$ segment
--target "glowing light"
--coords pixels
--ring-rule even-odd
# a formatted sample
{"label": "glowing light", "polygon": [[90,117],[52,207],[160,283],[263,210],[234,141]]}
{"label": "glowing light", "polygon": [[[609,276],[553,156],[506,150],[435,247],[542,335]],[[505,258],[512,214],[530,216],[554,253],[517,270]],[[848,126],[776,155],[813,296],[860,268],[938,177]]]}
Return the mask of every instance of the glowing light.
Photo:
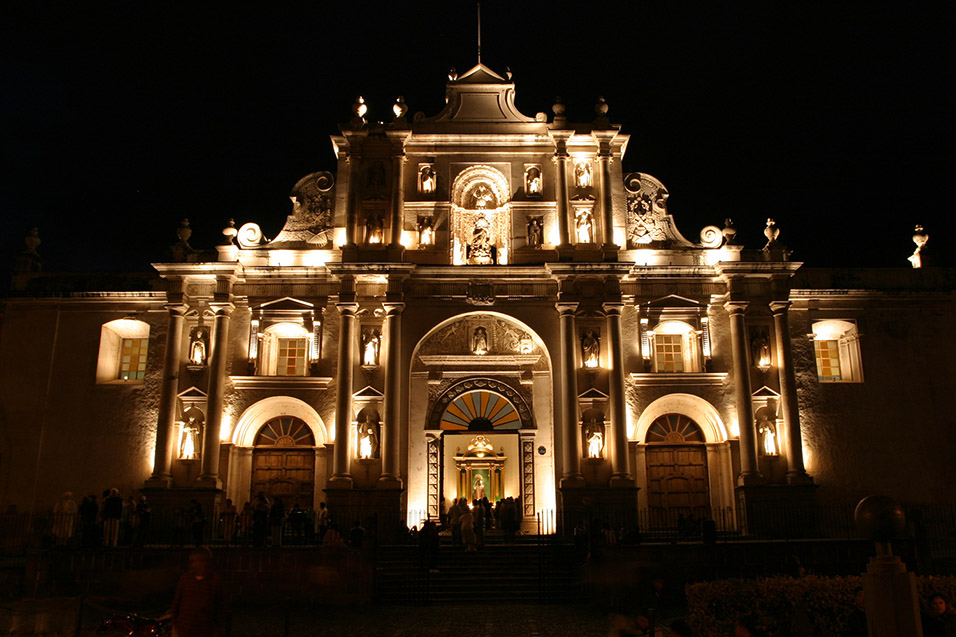
{"label": "glowing light", "polygon": [[548,240],[551,245],[556,246],[560,244],[560,231],[557,223],[549,225],[548,234]]}
{"label": "glowing light", "polygon": [[152,473],[155,467],[155,444],[147,449],[147,465],[148,463],[150,473]]}
{"label": "glowing light", "polygon": [[346,238],[346,229],[343,227],[337,227],[334,231],[334,243],[336,246],[341,248],[343,246],[347,243]]}
{"label": "glowing light", "polygon": [[196,445],[195,434],[192,430],[184,431],[184,438],[182,448],[181,459],[188,460],[196,459]]}
{"label": "glowing light", "polygon": [[272,250],[269,255],[269,265],[283,267],[293,265],[295,260],[294,252],[287,250]]}
{"label": "glowing light", "polygon": [[635,423],[633,419],[633,413],[629,410],[627,410],[626,415],[626,434],[628,439],[633,440],[636,434]]}
{"label": "glowing light", "polygon": [[232,427],[231,418],[224,414],[222,420],[220,428],[220,441],[224,442],[228,442],[231,438],[231,433]]}
{"label": "glowing light", "polygon": [[409,231],[403,230],[401,234],[400,242],[403,247],[408,248],[413,245],[413,240],[412,235]]}
{"label": "glowing light", "polygon": [[589,368],[597,368],[599,361],[595,358],[589,358],[584,361],[584,367]]}
{"label": "glowing light", "polygon": [[768,371],[771,366],[771,362],[770,355],[769,351],[761,351],[761,354],[757,364],[758,369],[764,372]]}
{"label": "glowing light", "polygon": [[613,243],[616,245],[621,246],[625,245],[625,232],[624,228],[619,228],[617,227],[613,229]]}
{"label": "glowing light", "polygon": [[302,264],[309,267],[324,267],[326,264],[326,257],[322,252],[316,251],[308,251],[302,257]]}
{"label": "glowing light", "polygon": [[729,426],[730,433],[731,437],[735,438],[739,438],[740,432],[739,423],[737,419],[736,414],[731,420]]}
{"label": "glowing light", "polygon": [[370,459],[372,456],[372,446],[370,437],[366,435],[360,436],[358,447],[359,459]]}
{"label": "glowing light", "polygon": [[588,458],[596,459],[601,458],[601,454],[603,446],[603,435],[599,432],[596,431],[591,433],[587,441],[588,449]]}
{"label": "glowing light", "polygon": [[642,357],[646,360],[650,358],[650,333],[648,329],[648,318],[640,318],[640,344]]}

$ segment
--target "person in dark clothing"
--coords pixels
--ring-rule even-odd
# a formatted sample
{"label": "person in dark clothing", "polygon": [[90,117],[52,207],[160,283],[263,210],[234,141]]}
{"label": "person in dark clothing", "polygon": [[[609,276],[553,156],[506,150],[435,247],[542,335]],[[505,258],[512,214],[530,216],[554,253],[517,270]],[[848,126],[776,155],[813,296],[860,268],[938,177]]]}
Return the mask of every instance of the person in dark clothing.
{"label": "person in dark clothing", "polygon": [[123,499],[120,495],[118,490],[114,488],[108,491],[108,494],[104,501],[101,516],[103,521],[104,533],[104,544],[109,547],[117,547],[119,541],[120,521],[123,511]]}
{"label": "person in dark clothing", "polygon": [[96,523],[98,512],[98,507],[96,501],[96,496],[92,494],[84,498],[78,509],[82,527],[82,543],[85,548],[93,548],[97,546],[99,542]]}
{"label": "person in dark clothing", "polygon": [[424,524],[418,538],[421,552],[422,567],[428,569],[430,573],[438,573],[437,565],[440,542],[440,537],[437,525],[433,520],[427,520]]}
{"label": "person in dark clothing", "polygon": [[203,545],[205,521],[205,516],[201,505],[196,499],[191,499],[189,507],[186,512],[186,516],[194,542],[197,547]]}
{"label": "person in dark clothing", "polygon": [[361,549],[365,534],[365,530],[357,519],[353,524],[353,526],[350,532],[349,541],[350,546],[356,549]]}
{"label": "person in dark clothing", "polygon": [[956,615],[951,610],[946,599],[938,594],[934,594],[929,600],[929,611],[923,614],[922,619],[923,631],[924,637],[956,637]]}
{"label": "person in dark clothing", "polygon": [[176,588],[170,613],[173,625],[173,634],[179,637],[215,637],[225,625],[226,613],[226,597],[221,576],[211,570],[211,552],[204,547],[192,551],[189,557],[189,570],[180,577]]}

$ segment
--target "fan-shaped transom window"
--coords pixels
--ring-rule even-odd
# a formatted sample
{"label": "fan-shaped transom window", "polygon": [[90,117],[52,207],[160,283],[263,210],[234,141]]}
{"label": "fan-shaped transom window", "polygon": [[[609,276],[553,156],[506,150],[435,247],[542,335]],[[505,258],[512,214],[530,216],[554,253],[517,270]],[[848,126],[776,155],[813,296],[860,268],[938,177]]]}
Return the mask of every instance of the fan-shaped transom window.
{"label": "fan-shaped transom window", "polygon": [[290,416],[281,416],[268,421],[259,431],[255,440],[254,446],[293,447],[315,446],[315,441],[310,427],[301,419]]}
{"label": "fan-shaped transom window", "polygon": [[464,393],[453,400],[446,409],[441,420],[441,429],[450,430],[475,430],[479,431],[498,430],[515,430],[520,428],[520,418],[514,406],[504,397],[497,393],[482,389]]}
{"label": "fan-shaped transom window", "polygon": [[705,439],[700,427],[691,419],[685,415],[672,413],[660,416],[652,423],[648,429],[645,441],[649,444],[670,444],[703,443]]}

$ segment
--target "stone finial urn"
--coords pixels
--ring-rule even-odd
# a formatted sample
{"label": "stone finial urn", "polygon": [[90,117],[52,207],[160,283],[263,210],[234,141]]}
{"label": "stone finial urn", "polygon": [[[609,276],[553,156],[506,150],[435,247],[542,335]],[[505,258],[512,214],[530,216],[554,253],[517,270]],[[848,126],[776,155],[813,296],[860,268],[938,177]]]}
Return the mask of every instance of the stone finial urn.
{"label": "stone finial urn", "polygon": [[905,515],[901,505],[887,496],[869,496],[859,502],[854,513],[854,519],[860,532],[875,542],[885,543],[901,536],[905,527]]}

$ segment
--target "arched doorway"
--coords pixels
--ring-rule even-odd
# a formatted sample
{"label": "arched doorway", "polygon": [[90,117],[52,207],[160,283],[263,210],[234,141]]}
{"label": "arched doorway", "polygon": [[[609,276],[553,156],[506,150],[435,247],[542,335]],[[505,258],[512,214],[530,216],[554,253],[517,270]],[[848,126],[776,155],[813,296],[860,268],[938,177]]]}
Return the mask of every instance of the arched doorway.
{"label": "arched doorway", "polygon": [[253,497],[261,490],[271,497],[281,497],[287,507],[296,501],[303,506],[311,506],[314,497],[315,469],[315,441],[311,428],[302,420],[293,416],[279,416],[268,421],[259,429],[254,442],[251,493]]}
{"label": "arched doorway", "polygon": [[684,414],[668,413],[660,416],[652,422],[645,437],[647,501],[651,521],[653,525],[674,528],[680,516],[699,518],[710,515],[710,500],[707,459],[704,434],[696,422]]}

